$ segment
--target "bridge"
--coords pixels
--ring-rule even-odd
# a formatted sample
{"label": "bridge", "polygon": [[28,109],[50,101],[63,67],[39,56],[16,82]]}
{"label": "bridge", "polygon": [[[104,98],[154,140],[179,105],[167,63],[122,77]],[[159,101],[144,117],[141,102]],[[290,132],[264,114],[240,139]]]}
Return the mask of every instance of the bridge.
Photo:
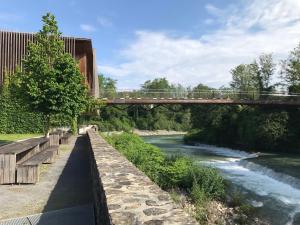
{"label": "bridge", "polygon": [[100,94],[100,100],[108,105],[143,105],[166,104],[184,104],[188,105],[192,104],[215,105],[251,105],[272,106],[295,107],[300,107],[300,93],[289,93],[276,91],[272,92],[265,92],[251,91],[245,92],[233,90],[219,90],[191,91],[184,90],[180,91],[176,90],[148,90],[102,90]]}

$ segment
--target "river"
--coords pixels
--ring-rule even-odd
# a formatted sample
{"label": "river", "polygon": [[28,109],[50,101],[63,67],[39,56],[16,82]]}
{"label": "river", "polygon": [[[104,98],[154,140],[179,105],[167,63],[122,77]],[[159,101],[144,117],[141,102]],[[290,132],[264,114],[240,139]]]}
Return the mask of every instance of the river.
{"label": "river", "polygon": [[188,156],[194,159],[198,163],[204,164],[219,169],[225,179],[229,181],[230,185],[230,189],[242,193],[246,200],[257,209],[258,216],[274,225],[300,225],[300,155],[288,155],[275,153],[273,154],[269,153],[263,154],[256,158],[253,158],[253,154],[243,151],[209,145],[200,144],[196,146],[186,145],[183,142],[183,136],[179,135],[177,136],[152,136],[144,137],[145,141],[161,148],[167,154],[173,155],[179,154]]}

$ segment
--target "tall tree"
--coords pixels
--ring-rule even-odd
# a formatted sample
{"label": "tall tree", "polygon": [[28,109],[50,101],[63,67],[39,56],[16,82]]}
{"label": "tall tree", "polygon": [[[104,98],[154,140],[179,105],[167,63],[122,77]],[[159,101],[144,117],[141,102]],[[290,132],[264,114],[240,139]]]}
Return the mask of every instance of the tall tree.
{"label": "tall tree", "polygon": [[258,89],[257,78],[258,70],[258,66],[256,62],[255,62],[251,64],[243,64],[239,65],[233,69],[231,70],[232,78],[231,87],[240,91],[244,92],[253,91]]}
{"label": "tall tree", "polygon": [[259,87],[260,91],[271,91],[274,87],[269,83],[271,83],[271,79],[274,74],[275,68],[275,64],[273,63],[273,59],[272,54],[263,54],[259,57],[258,62],[258,73],[257,75]]}
{"label": "tall tree", "polygon": [[102,74],[101,74],[97,77],[99,77],[99,85],[100,97],[113,97],[115,95],[117,87],[116,89],[116,86],[117,80],[111,79],[113,78],[106,77]]}
{"label": "tall tree", "polygon": [[147,90],[167,90],[171,88],[171,86],[166,78],[157,78],[151,81],[151,80],[146,81],[142,86],[142,89]]}
{"label": "tall tree", "polygon": [[23,62],[23,70],[18,74],[20,86],[28,103],[32,109],[43,114],[45,118],[45,134],[48,134],[50,128],[51,116],[60,115],[69,119],[74,132],[76,128],[76,122],[79,115],[85,108],[87,101],[87,88],[85,84],[84,78],[79,69],[77,64],[70,54],[64,52],[64,43],[61,37],[54,15],[48,13],[42,17],[43,25],[42,29],[36,34],[36,41],[28,45],[28,53]]}
{"label": "tall tree", "polygon": [[281,70],[282,77],[290,92],[300,93],[300,43],[294,50],[290,52],[290,54],[287,59],[282,62],[282,72]]}

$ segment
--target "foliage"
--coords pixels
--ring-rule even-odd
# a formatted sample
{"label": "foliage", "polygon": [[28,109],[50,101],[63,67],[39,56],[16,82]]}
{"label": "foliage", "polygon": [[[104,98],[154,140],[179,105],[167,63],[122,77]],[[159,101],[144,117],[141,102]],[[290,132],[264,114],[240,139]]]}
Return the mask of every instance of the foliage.
{"label": "foliage", "polygon": [[116,89],[116,83],[117,81],[112,79],[108,77],[106,77],[102,74],[101,73],[98,77],[99,87],[100,97],[107,97],[105,98],[113,97],[115,95]]}
{"label": "foliage", "polygon": [[[213,106],[209,107],[201,106],[194,106],[191,110],[191,119],[193,126],[193,130],[187,135],[185,137],[185,142],[203,142],[211,144],[225,145],[231,147],[241,147],[247,149],[273,150],[285,148],[285,151],[292,151],[297,149],[299,145],[296,136],[299,135],[299,126],[295,126],[295,124],[300,124],[295,115],[300,115],[299,110],[263,109],[257,107],[239,106],[235,107],[225,106]],[[201,115],[197,114],[200,109],[202,111]]]}
{"label": "foliage", "polygon": [[[195,105],[190,108],[192,129],[189,134],[185,136],[185,141],[190,142],[198,141],[213,144],[223,145],[233,147],[241,147],[247,149],[254,149],[275,151],[282,148],[286,151],[299,151],[300,143],[299,139],[300,131],[299,109],[266,108],[246,106],[207,106]],[[232,80],[231,87],[239,91],[253,91],[258,93],[265,91],[273,91],[275,87],[271,82],[276,66],[273,62],[272,55],[268,54],[262,54],[257,61],[250,64],[243,64],[238,66],[232,70]],[[289,58],[285,62],[283,70],[284,79],[289,85],[289,89],[297,93],[299,83],[298,74],[300,74],[300,68],[298,72],[298,63],[300,66],[300,51],[298,46],[291,54]],[[204,85],[200,84],[193,90],[207,90],[212,89]],[[267,99],[267,96],[262,97]]]}
{"label": "foliage", "polygon": [[259,57],[258,64],[258,71],[257,76],[259,88],[260,91],[272,91],[272,90],[274,87],[270,85],[272,76],[274,75],[276,65],[273,63],[273,59],[272,54],[263,54]]}
{"label": "foliage", "polygon": [[242,64],[238,66],[231,70],[232,78],[231,87],[239,91],[247,92],[252,91],[252,92],[259,91],[261,92],[266,91],[271,91],[275,88],[271,84],[271,79],[274,74],[275,70],[275,64],[273,63],[273,59],[272,54],[261,54],[259,59],[250,64]]}
{"label": "foliage", "polygon": [[145,143],[139,136],[127,133],[124,133],[120,135],[106,136],[105,138],[130,161],[161,187],[166,190],[170,190],[172,197],[179,202],[179,197],[174,192],[175,189],[180,189],[185,191],[193,201],[196,207],[196,219],[201,222],[206,220],[207,210],[206,212],[205,202],[215,199],[220,200],[224,199],[225,191],[225,182],[217,170],[194,164],[190,159],[182,156],[174,156],[168,157],[162,153],[160,149],[150,144]]}
{"label": "foliage", "polygon": [[[145,130],[188,130],[190,127],[190,115],[188,107],[178,105],[154,107],[145,105],[143,106],[121,107],[107,106],[100,108],[100,118],[93,118],[93,122],[96,122],[99,126],[101,131],[123,130],[128,131],[134,128]],[[154,91],[171,90],[177,93],[187,91],[180,85],[172,85],[164,78],[158,78],[151,81],[146,81],[142,86],[142,91]],[[104,97],[112,97],[116,91],[116,81],[99,74],[100,91]]]}
{"label": "foliage", "polygon": [[136,135],[127,133],[124,133],[120,135],[115,135],[107,138],[110,143],[118,150],[125,155],[128,160],[130,161],[149,176],[153,181],[158,182],[160,175],[162,171],[162,168],[165,158],[164,154],[156,147],[152,145],[145,143],[141,138]]}
{"label": "foliage", "polygon": [[247,65],[243,64],[239,65],[231,71],[232,77],[231,87],[240,91],[246,92],[251,91],[256,91],[258,86],[256,77],[257,79],[258,68],[256,63],[252,63],[254,64],[249,64]]}
{"label": "foliage", "polygon": [[193,165],[192,161],[187,158],[180,156],[175,156],[167,158],[166,157],[162,173],[160,177],[160,186],[165,187],[163,188],[170,189],[175,187],[182,188],[189,188],[192,186],[193,178],[191,175],[191,169]]}
{"label": "foliage", "polygon": [[288,58],[282,62],[282,78],[286,84],[289,88],[289,91],[293,93],[300,93],[300,43],[290,54]]}
{"label": "foliage", "polygon": [[184,189],[192,193],[194,188],[199,188],[204,192],[207,199],[223,199],[225,192],[225,184],[223,179],[215,169],[204,167],[200,165],[196,165],[188,158],[181,156],[174,156],[168,157],[162,153],[160,149],[150,144],[145,143],[139,136],[127,133],[124,133],[119,135],[106,136],[105,138],[130,161],[149,176],[154,181],[163,188],[169,190],[176,188]]}
{"label": "foliage", "polygon": [[15,92],[15,89],[13,85],[13,80],[11,76],[5,75],[6,78],[2,87],[0,87],[0,134],[31,133],[39,133],[43,132],[44,121],[42,115],[38,113],[32,112],[30,108],[19,99]]}
{"label": "foliage", "polygon": [[61,34],[58,29],[57,23],[54,16],[49,13],[43,16],[43,28],[36,35],[36,42],[28,44],[28,53],[23,61],[23,70],[17,74],[19,81],[20,90],[33,110],[42,114],[46,117],[47,124],[45,127],[45,132],[48,132],[50,124],[51,116],[60,114],[65,117],[74,122],[80,113],[85,109],[87,98],[87,89],[84,83],[84,77],[82,76],[76,63],[70,54],[64,52],[64,43],[61,38]]}

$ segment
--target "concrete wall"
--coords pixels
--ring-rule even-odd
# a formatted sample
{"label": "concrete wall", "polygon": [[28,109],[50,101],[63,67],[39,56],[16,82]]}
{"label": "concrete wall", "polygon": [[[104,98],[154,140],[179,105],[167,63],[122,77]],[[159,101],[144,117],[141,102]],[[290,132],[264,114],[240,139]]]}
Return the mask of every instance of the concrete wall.
{"label": "concrete wall", "polygon": [[172,201],[168,193],[162,190],[132,164],[93,130],[88,130],[87,134],[89,138],[91,146],[92,173],[94,178],[93,188],[95,203],[95,212],[98,225],[106,224],[123,225],[194,225],[198,224],[195,220],[188,215]]}

